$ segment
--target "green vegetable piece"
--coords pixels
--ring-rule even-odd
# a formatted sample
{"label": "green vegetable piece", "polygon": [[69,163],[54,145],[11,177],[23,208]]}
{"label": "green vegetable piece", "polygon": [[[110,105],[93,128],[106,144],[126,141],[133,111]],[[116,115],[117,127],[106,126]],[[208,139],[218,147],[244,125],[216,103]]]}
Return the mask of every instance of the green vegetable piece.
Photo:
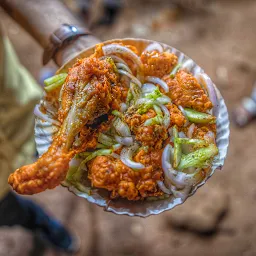
{"label": "green vegetable piece", "polygon": [[141,91],[140,87],[136,84],[132,82],[130,84],[130,89],[129,89],[126,101],[127,105],[130,105],[128,106],[134,105],[137,100],[139,99],[141,92]]}
{"label": "green vegetable piece", "polygon": [[95,151],[86,158],[81,164],[84,163],[86,163],[94,158],[98,156],[104,156],[109,155],[113,152],[112,151],[111,149],[100,149],[96,151]]}
{"label": "green vegetable piece", "polygon": [[158,98],[163,96],[164,95],[160,92],[159,88],[156,88],[155,90],[150,93],[149,93],[144,97],[149,99],[156,100]]}
{"label": "green vegetable piece", "polygon": [[149,109],[153,108],[154,102],[153,100],[149,100],[148,102],[140,105],[137,111],[139,114],[143,114],[146,113]]}
{"label": "green vegetable piece", "polygon": [[122,116],[123,116],[121,112],[117,110],[113,110],[112,113],[113,115],[118,117],[122,118]]}
{"label": "green vegetable piece", "polygon": [[118,70],[112,58],[111,57],[107,57],[106,60],[113,68],[114,72],[117,73],[118,73]]}
{"label": "green vegetable piece", "polygon": [[178,167],[181,157],[182,153],[182,148],[180,143],[177,143],[176,139],[177,139],[179,135],[178,136],[178,131],[177,126],[174,126],[173,129],[174,145],[173,163],[173,167],[176,168]]}
{"label": "green vegetable piece", "polygon": [[216,122],[216,117],[209,114],[204,113],[193,110],[194,109],[185,108],[184,110],[189,121],[195,123],[211,123],[211,124]]}
{"label": "green vegetable piece", "polygon": [[91,195],[92,192],[90,188],[85,187],[84,185],[79,182],[75,182],[73,183],[78,190],[85,193],[89,195]]}
{"label": "green vegetable piece", "polygon": [[173,78],[174,78],[176,74],[181,67],[182,65],[178,63],[173,69],[170,74],[170,77]]}
{"label": "green vegetable piece", "polygon": [[73,176],[77,170],[79,168],[77,166],[73,166],[71,167],[70,167],[66,176],[66,179],[70,181],[72,181],[73,177]]}
{"label": "green vegetable piece", "polygon": [[102,144],[107,146],[111,146],[115,143],[113,139],[109,136],[105,134],[101,133],[99,133],[98,140],[98,142]]}
{"label": "green vegetable piece", "polygon": [[149,126],[157,124],[161,125],[163,122],[163,118],[161,118],[161,117],[157,115],[157,116],[154,117],[145,121],[144,126]]}
{"label": "green vegetable piece", "polygon": [[206,146],[210,144],[205,141],[206,140],[197,139],[181,138],[175,138],[175,142],[179,143],[180,144],[190,144],[198,146]]}
{"label": "green vegetable piece", "polygon": [[190,167],[201,168],[205,165],[207,161],[218,154],[218,149],[216,145],[215,144],[211,144],[207,147],[203,148],[201,148],[193,152],[186,155],[182,155],[181,160],[178,167],[179,170],[185,169]]}
{"label": "green vegetable piece", "polygon": [[109,146],[104,145],[100,143],[97,143],[96,148],[99,149],[105,149]]}
{"label": "green vegetable piece", "polygon": [[66,73],[61,73],[63,74],[59,74],[49,78],[45,80],[44,81],[45,85],[46,85],[44,89],[48,92],[49,92],[61,86],[62,86],[65,81],[68,74]]}

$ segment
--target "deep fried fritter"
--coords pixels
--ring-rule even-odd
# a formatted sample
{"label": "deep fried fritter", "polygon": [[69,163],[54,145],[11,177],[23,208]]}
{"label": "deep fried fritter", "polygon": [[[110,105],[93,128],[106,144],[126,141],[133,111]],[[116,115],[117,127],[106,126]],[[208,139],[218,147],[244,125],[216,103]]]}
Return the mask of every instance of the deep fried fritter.
{"label": "deep fried fritter", "polygon": [[160,78],[169,73],[170,73],[173,68],[177,63],[178,58],[177,57],[177,56],[171,53],[166,52],[160,53],[156,51],[151,51],[153,52],[143,52],[141,56],[141,60],[143,64],[144,72],[145,76],[153,76],[160,77]]}
{"label": "deep fried fritter", "polygon": [[167,75],[162,79],[168,84],[169,88],[169,92],[168,95],[176,105],[180,105],[183,107],[193,108],[194,109],[201,112],[205,112],[213,107],[211,102],[198,82],[195,77],[183,70],[180,70],[176,75],[174,79],[169,76],[171,75]]}

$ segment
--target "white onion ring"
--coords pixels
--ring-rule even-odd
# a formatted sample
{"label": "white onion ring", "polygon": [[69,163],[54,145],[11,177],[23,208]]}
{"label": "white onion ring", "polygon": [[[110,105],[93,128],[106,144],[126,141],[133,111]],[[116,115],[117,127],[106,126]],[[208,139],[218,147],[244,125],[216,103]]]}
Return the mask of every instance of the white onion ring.
{"label": "white onion ring", "polygon": [[170,123],[170,114],[169,110],[163,105],[161,104],[159,105],[161,109],[164,114],[163,121],[163,125],[167,128],[169,127]]}
{"label": "white onion ring", "polygon": [[120,103],[120,110],[122,113],[126,111],[128,107],[126,103]]}
{"label": "white onion ring", "polygon": [[187,174],[179,171],[174,170],[171,164],[170,158],[173,153],[172,154],[173,149],[172,148],[168,143],[164,149],[162,156],[162,167],[164,171],[165,177],[166,179],[170,181],[170,185],[174,184],[176,188],[180,189],[184,189],[187,186],[192,186],[196,181],[194,175],[195,177],[196,172],[191,174]]}
{"label": "white onion ring", "polygon": [[215,141],[215,135],[212,131],[208,131],[204,136],[204,140],[211,142],[209,143],[215,143],[213,144],[217,143]]}
{"label": "white onion ring", "polygon": [[120,144],[127,146],[131,146],[133,143],[133,138],[131,137],[121,137],[117,135],[114,136],[116,141]]}
{"label": "white onion ring", "polygon": [[108,56],[112,58],[114,62],[119,63],[121,63],[127,66],[129,65],[121,58],[117,56],[113,55],[110,55]]}
{"label": "white onion ring", "polygon": [[117,133],[124,137],[129,137],[131,136],[131,132],[129,126],[119,118],[117,118],[113,123],[114,128],[116,129]]}
{"label": "white onion ring", "polygon": [[42,113],[39,108],[39,105],[37,104],[34,109],[34,115],[43,120],[53,124],[57,126],[60,126],[61,124],[60,122],[49,117],[47,115]]}
{"label": "white onion ring", "polygon": [[122,63],[116,63],[116,67],[119,69],[122,69],[132,74],[132,72],[130,68],[126,65]]}
{"label": "white onion ring", "polygon": [[102,48],[104,55],[116,54],[122,54],[127,56],[131,58],[134,63],[141,69],[142,67],[142,63],[140,59],[133,51],[126,47],[118,44],[110,44],[102,47]]}
{"label": "white onion ring", "polygon": [[134,152],[140,147],[136,144],[132,145],[134,146],[128,148],[126,147],[122,149],[120,156],[121,161],[127,166],[133,169],[142,169],[146,167],[143,164],[136,162],[135,163],[132,159]]}
{"label": "white onion ring", "polygon": [[184,132],[182,131],[177,134],[179,134],[179,138],[187,138]]}
{"label": "white onion ring", "polygon": [[193,122],[189,127],[187,133],[187,137],[191,139],[193,136],[194,131],[196,126],[195,125]]}
{"label": "white onion ring", "polygon": [[153,83],[158,84],[163,88],[165,92],[169,92],[169,88],[167,84],[161,79],[157,77],[150,76],[146,76],[148,77],[145,77],[145,80],[150,82]]}
{"label": "white onion ring", "polygon": [[209,98],[213,105],[213,110],[212,108],[213,115],[217,117],[218,116],[219,108],[219,104],[218,99],[216,93],[216,91],[211,80],[208,75],[204,73],[201,73],[196,76],[197,80],[198,78],[199,83],[203,84],[205,88],[206,88],[209,96]]}
{"label": "white onion ring", "polygon": [[115,153],[111,153],[111,156],[117,159],[120,159],[120,155],[119,155]]}
{"label": "white onion ring", "polygon": [[181,69],[188,70],[186,71],[191,71],[194,65],[194,62],[190,59],[186,61],[182,64]]}
{"label": "white onion ring", "polygon": [[118,69],[118,73],[124,75],[128,76],[132,81],[140,87],[142,86],[141,82],[134,76],[128,72],[124,70],[120,69]]}
{"label": "white onion ring", "polygon": [[163,182],[163,181],[158,180],[157,183],[158,186],[162,191],[163,192],[166,194],[172,194],[172,191],[166,187],[164,183]]}
{"label": "white onion ring", "polygon": [[144,52],[148,51],[149,52],[156,50],[160,53],[164,52],[163,51],[163,48],[159,43],[155,42],[150,44],[145,48]]}
{"label": "white onion ring", "polygon": [[146,94],[149,93],[153,92],[156,88],[157,90],[157,88],[154,84],[150,83],[144,83],[142,87],[142,93]]}

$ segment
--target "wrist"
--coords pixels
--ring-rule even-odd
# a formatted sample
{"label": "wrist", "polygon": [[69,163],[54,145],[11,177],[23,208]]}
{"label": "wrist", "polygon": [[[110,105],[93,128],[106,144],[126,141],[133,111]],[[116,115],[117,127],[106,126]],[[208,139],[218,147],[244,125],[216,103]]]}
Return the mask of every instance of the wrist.
{"label": "wrist", "polygon": [[69,44],[59,49],[56,53],[54,57],[54,59],[55,63],[59,66],[61,66],[71,59],[78,55],[81,51],[100,42],[100,40],[95,37],[91,35],[83,35],[85,36],[80,36],[80,37],[74,40]]}

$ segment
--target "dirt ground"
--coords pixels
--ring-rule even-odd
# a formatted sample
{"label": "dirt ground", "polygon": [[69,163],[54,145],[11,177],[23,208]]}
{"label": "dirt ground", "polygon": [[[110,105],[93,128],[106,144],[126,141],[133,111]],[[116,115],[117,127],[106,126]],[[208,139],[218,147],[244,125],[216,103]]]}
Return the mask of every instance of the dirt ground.
{"label": "dirt ground", "polygon": [[[144,255],[151,256],[155,255],[162,256],[168,255],[179,256],[191,255],[222,256],[230,255],[235,256],[247,256],[256,255],[256,175],[255,164],[256,122],[243,130],[238,129],[231,125],[231,136],[229,152],[224,169],[218,172],[183,205],[178,207],[171,211],[144,219],[119,216],[105,212],[100,208],[87,202],[83,199],[76,197],[63,188],[59,188],[30,197],[44,206],[50,213],[58,218],[80,237],[81,243],[81,249],[78,255],[89,256],[131,256]],[[187,8],[182,11],[172,7],[168,1],[136,1],[130,0],[114,26],[97,28],[93,31],[103,40],[114,38],[133,37],[147,38],[164,42],[178,48],[196,61],[210,76],[219,88],[225,99],[230,112],[240,98],[249,94],[256,76],[256,34],[255,30],[256,18],[256,1],[234,1],[230,0],[208,1],[182,0],[181,3],[187,3]],[[48,256],[61,255],[50,249],[46,249],[35,243],[31,234],[18,228],[0,228],[0,256],[17,256],[38,255]],[[37,78],[41,67],[41,58],[42,50],[24,31],[1,12],[1,18],[17,51],[21,61],[31,72]]]}

